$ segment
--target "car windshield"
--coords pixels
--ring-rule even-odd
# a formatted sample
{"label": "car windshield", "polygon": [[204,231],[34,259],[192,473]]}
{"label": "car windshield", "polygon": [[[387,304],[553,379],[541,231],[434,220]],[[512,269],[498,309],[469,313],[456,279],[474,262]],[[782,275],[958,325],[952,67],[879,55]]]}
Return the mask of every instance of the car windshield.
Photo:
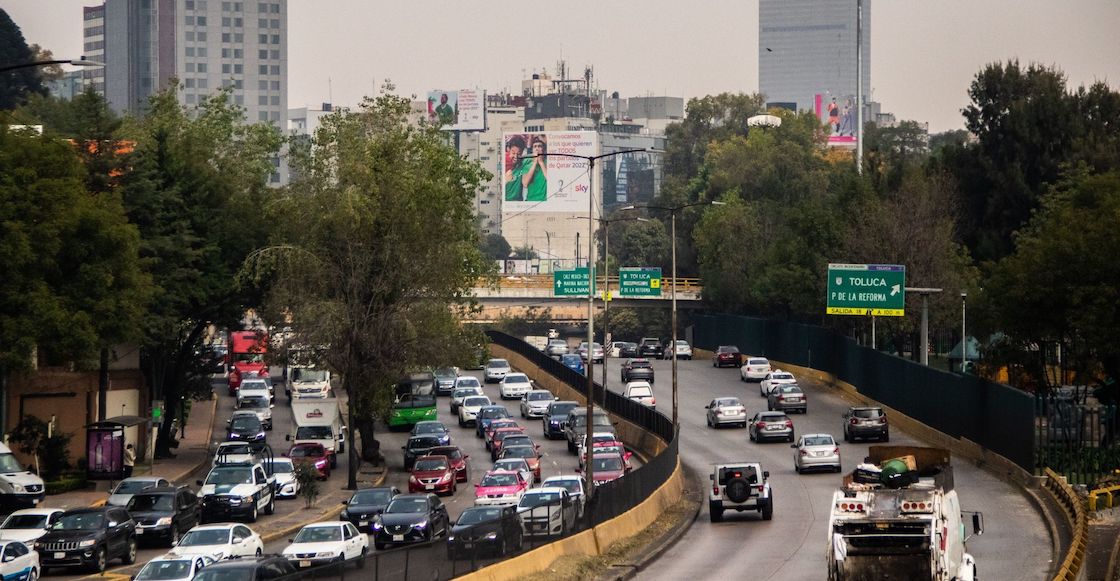
{"label": "car windshield", "polygon": [[246,483],[251,484],[253,480],[252,475],[252,469],[247,467],[225,467],[212,470],[204,484],[221,485],[234,485]]}
{"label": "car windshield", "polygon": [[243,391],[261,390],[266,391],[268,390],[268,385],[265,381],[261,380],[244,380],[239,388]]}
{"label": "car windshield", "polygon": [[571,494],[578,494],[580,491],[580,482],[572,479],[562,479],[564,480],[546,481],[543,486],[551,486],[564,488]]}
{"label": "car windshield", "polygon": [[294,539],[294,543],[336,542],[342,540],[341,528],[337,526],[313,526],[303,528]]}
{"label": "car windshield", "polygon": [[355,493],[348,504],[383,505],[388,504],[392,498],[393,494],[391,490],[375,490],[363,491]]}
{"label": "car windshield", "polygon": [[629,388],[629,397],[643,397],[652,396],[652,390],[647,386],[634,386]]}
{"label": "car windshield", "polygon": [[741,402],[736,398],[724,398],[718,399],[715,403],[716,407],[737,406],[742,406]]}
{"label": "car windshield", "polygon": [[0,472],[8,473],[15,472],[23,472],[25,469],[14,456],[12,453],[4,453],[0,455]]}
{"label": "car windshield", "polygon": [[485,487],[510,486],[518,485],[518,483],[516,476],[512,474],[489,474],[484,476],[479,485]]}
{"label": "car windshield", "polygon": [[289,452],[289,456],[293,458],[297,458],[320,457],[324,455],[324,449],[320,446],[293,446]]}
{"label": "car windshield", "polygon": [[0,529],[43,529],[46,527],[47,515],[22,514],[24,515],[12,515],[8,517],[0,527]]}
{"label": "car windshield", "polygon": [[425,449],[435,447],[440,445],[439,438],[430,436],[419,436],[408,439],[408,448],[413,450],[420,449]]}
{"label": "car windshield", "polygon": [[785,385],[779,388],[780,393],[803,393],[799,386],[793,385]]}
{"label": "car windshield", "polygon": [[534,448],[530,446],[523,446],[519,445],[517,446],[510,446],[505,448],[502,453],[503,457],[522,458],[534,458],[536,455]]}
{"label": "car windshield", "polygon": [[471,407],[488,405],[490,401],[488,397],[479,396],[477,397],[467,397],[462,404],[466,407]]}
{"label": "car windshield", "polygon": [[562,403],[564,404],[551,405],[549,412],[551,415],[566,416],[571,410],[576,408],[579,405],[575,403]]}
{"label": "car windshield", "polygon": [[553,398],[552,394],[549,392],[530,392],[527,396],[527,401],[547,401]]}
{"label": "car windshield", "polygon": [[449,447],[442,447],[438,448],[434,448],[429,453],[434,456],[445,456],[451,459],[458,459],[462,457],[462,453],[459,448]]}
{"label": "car windshield", "polygon": [[748,365],[768,365],[769,363],[767,359],[760,359],[752,358],[748,360]]}
{"label": "car windshield", "polygon": [[442,434],[447,432],[447,428],[440,423],[434,422],[418,422],[413,429],[413,434]]}
{"label": "car windshield", "polygon": [[261,353],[234,353],[234,361],[241,363],[260,363],[264,361],[264,355]]}
{"label": "car windshield", "polygon": [[570,355],[564,355],[562,359],[563,363],[581,363],[582,361],[579,355],[574,355],[568,354]]}
{"label": "car windshield", "polygon": [[522,472],[528,470],[528,463],[523,459],[517,458],[519,459],[510,459],[500,460],[494,463],[494,470],[501,470]]}
{"label": "car windshield", "polygon": [[274,461],[265,463],[264,467],[265,467],[267,473],[272,474],[285,474],[293,472],[293,464],[289,461],[272,460]]}
{"label": "car windshield", "polygon": [[328,372],[324,370],[301,368],[297,368],[292,371],[291,377],[293,382],[324,382],[328,380]]}
{"label": "car windshield", "polygon": [[505,383],[529,383],[529,380],[527,376],[523,374],[508,374],[505,379]]}
{"label": "car windshield", "polygon": [[103,528],[105,522],[104,515],[99,512],[82,512],[84,513],[65,514],[52,526],[52,530],[58,531],[81,530],[97,530]]}
{"label": "car windshield", "polygon": [[474,388],[481,387],[481,385],[477,378],[471,377],[462,377],[457,380],[458,387],[470,387]]}
{"label": "car windshield", "polygon": [[186,579],[190,575],[191,565],[191,560],[169,560],[167,561],[156,561],[148,563],[134,578],[138,581],[148,581],[165,580]]}
{"label": "car windshield", "polygon": [[296,431],[296,440],[329,440],[333,439],[333,434],[330,426],[299,426]]}
{"label": "car windshield", "polygon": [[173,510],[173,495],[169,494],[138,494],[131,499],[127,505],[127,509],[131,512],[159,511],[164,512]]}
{"label": "car windshield", "polygon": [[230,533],[230,529],[204,529],[200,530],[192,530],[186,533],[179,542],[179,546],[187,547],[190,546],[200,546],[221,545],[229,542]]}
{"label": "car windshield", "polygon": [[610,456],[612,457],[593,458],[593,466],[595,471],[617,471],[623,469],[622,459],[616,456]]}
{"label": "car windshield", "polygon": [[509,366],[508,362],[503,359],[496,359],[488,362],[487,367],[493,369],[508,368]]}
{"label": "car windshield", "polygon": [[444,460],[417,460],[414,466],[415,471],[431,471],[448,470],[448,463]]}
{"label": "car windshield", "polygon": [[237,416],[232,419],[231,424],[231,428],[238,430],[247,430],[260,429],[260,423],[256,416]]}
{"label": "car windshield", "polygon": [[456,377],[457,374],[454,368],[446,368],[440,368],[434,371],[433,374],[438,377]]}
{"label": "car windshield", "polygon": [[679,347],[686,347],[688,346],[688,342],[684,340],[678,340],[675,344]]}
{"label": "car windshield", "polygon": [[148,480],[123,480],[112,493],[114,494],[134,494],[143,490],[154,486],[155,482]]}
{"label": "car windshield", "polygon": [[457,522],[458,525],[465,525],[476,524],[484,522],[496,520],[501,517],[501,509],[489,507],[474,507],[466,510],[461,514]]}
{"label": "car windshield", "polygon": [[525,494],[519,503],[519,507],[524,508],[529,508],[554,503],[560,502],[560,494],[556,492],[531,492]]}
{"label": "car windshield", "polygon": [[407,498],[403,499],[394,499],[386,508],[386,513],[423,513],[427,511],[428,502],[426,498]]}
{"label": "car windshield", "polygon": [[608,416],[604,415],[594,414],[593,419],[593,426],[598,427],[611,427],[613,426]]}
{"label": "car windshield", "polygon": [[268,408],[269,404],[268,398],[261,396],[251,396],[249,397],[242,398],[240,406],[243,408],[258,409]]}
{"label": "car windshield", "polygon": [[771,380],[795,380],[794,375],[786,373],[779,374],[771,374]]}
{"label": "car windshield", "polygon": [[[248,444],[242,443],[226,445],[219,447],[217,452],[218,456],[227,455],[248,455],[252,453]],[[152,486],[152,483],[147,483],[142,487],[145,488]]]}
{"label": "car windshield", "polygon": [[735,346],[722,346],[724,347],[720,347],[720,352],[725,353],[735,353],[739,351],[739,349]]}
{"label": "car windshield", "polygon": [[833,437],[825,435],[826,436],[808,436],[804,438],[804,446],[821,446],[834,445]]}
{"label": "car windshield", "polygon": [[877,409],[858,409],[854,411],[854,416],[861,418],[876,418],[882,415],[881,410]]}
{"label": "car windshield", "polygon": [[509,411],[502,407],[495,408],[489,408],[480,410],[480,419],[491,419],[506,418],[510,417]]}

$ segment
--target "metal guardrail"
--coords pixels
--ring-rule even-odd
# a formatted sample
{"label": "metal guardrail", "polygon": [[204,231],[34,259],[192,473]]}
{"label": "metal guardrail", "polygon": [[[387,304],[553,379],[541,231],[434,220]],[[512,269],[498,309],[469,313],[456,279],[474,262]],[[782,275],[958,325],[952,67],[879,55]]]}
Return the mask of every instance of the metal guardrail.
{"label": "metal guardrail", "polygon": [[1098,505],[1098,500],[1101,496],[1105,496],[1105,504],[1103,508],[1113,508],[1116,504],[1116,493],[1120,491],[1120,485],[1111,485],[1113,486],[1103,487],[1090,491],[1088,497],[1088,509],[1094,512],[1101,509]]}
{"label": "metal guardrail", "polygon": [[1061,475],[1047,467],[1043,472],[1046,477],[1045,485],[1062,506],[1073,526],[1071,542],[1060,567],[1057,573],[1054,577],[1054,581],[1072,581],[1082,579],[1088,540],[1088,520],[1083,501]]}

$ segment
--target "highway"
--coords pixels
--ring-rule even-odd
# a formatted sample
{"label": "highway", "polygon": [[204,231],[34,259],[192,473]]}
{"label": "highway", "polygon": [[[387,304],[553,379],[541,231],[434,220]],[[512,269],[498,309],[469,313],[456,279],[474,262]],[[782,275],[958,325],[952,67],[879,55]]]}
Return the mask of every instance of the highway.
{"label": "highway", "polygon": [[[682,462],[696,473],[705,487],[713,463],[731,460],[757,460],[770,472],[775,501],[774,520],[767,522],[754,513],[725,513],[724,523],[710,523],[705,495],[701,514],[683,538],[639,575],[639,579],[706,579],[805,580],[826,578],[825,556],[828,521],[832,494],[840,484],[840,473],[796,474],[793,468],[793,451],[787,443],[750,443],[746,430],[737,428],[712,429],[706,426],[704,406],[715,396],[738,396],[748,408],[748,417],[767,407],[756,383],[741,383],[738,368],[712,368],[710,360],[678,361],[679,406]],[[979,577],[988,579],[1045,580],[1051,556],[1051,541],[1045,523],[1032,504],[1017,488],[968,463],[954,460],[954,475],[963,510],[981,510],[985,516],[985,533],[968,541],[968,549],[977,559]],[[797,434],[831,433],[840,443],[844,473],[850,472],[875,442],[842,443],[841,414],[850,404],[828,389],[799,377],[808,397],[808,414],[791,414]],[[671,412],[671,361],[654,361],[656,397],[666,413]],[[608,388],[620,393],[619,359],[609,359]],[[890,443],[924,445],[893,426]]]}

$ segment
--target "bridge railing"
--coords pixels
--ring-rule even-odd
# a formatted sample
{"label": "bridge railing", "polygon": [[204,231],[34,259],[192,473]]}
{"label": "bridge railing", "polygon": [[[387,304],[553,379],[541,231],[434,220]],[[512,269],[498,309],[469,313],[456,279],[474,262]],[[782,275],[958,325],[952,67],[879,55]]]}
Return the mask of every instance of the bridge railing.
{"label": "bridge railing", "polygon": [[[553,284],[553,274],[504,274],[499,276],[498,283],[501,288],[551,288]],[[681,293],[696,293],[701,291],[703,287],[700,279],[693,277],[676,277],[677,291]],[[667,294],[672,287],[674,278],[667,277],[662,279],[661,286],[663,295]],[[619,287],[619,276],[610,276],[610,287],[616,294]],[[596,290],[602,290],[606,288],[606,278],[599,275],[596,279]],[[479,281],[477,286],[482,287],[487,286],[485,281]]]}

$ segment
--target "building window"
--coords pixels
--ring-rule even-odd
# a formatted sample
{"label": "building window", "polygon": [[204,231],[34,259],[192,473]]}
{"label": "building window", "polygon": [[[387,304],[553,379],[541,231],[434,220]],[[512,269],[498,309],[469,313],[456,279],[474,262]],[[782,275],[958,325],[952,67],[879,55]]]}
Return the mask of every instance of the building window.
{"label": "building window", "polygon": [[187,94],[185,97],[187,105],[188,104],[196,104],[197,102],[197,95],[193,94]]}
{"label": "building window", "polygon": [[234,82],[234,88],[239,90],[243,89],[243,80],[241,79],[235,79]]}
{"label": "building window", "polygon": [[243,27],[243,18],[239,17],[235,17],[234,20],[234,26],[235,28],[239,28]]}
{"label": "building window", "polygon": [[234,11],[239,12],[243,10],[243,3],[241,2],[234,2]]}
{"label": "building window", "polygon": [[[185,48],[185,56],[190,57],[194,57],[195,55],[195,48],[193,47],[189,47],[189,46]],[[87,50],[89,50],[88,47]]]}
{"label": "building window", "polygon": [[185,2],[185,6],[186,10],[194,10],[195,8],[195,2],[192,0],[186,0]]}
{"label": "building window", "polygon": [[268,50],[266,49],[260,49],[258,52],[258,57],[260,60],[264,60],[268,58]]}
{"label": "building window", "polygon": [[227,63],[223,63],[225,64],[222,64],[222,73],[225,74],[230,74],[231,72],[231,65]]}
{"label": "building window", "polygon": [[185,17],[185,21],[187,26],[194,26],[195,24],[195,18],[193,15],[189,15]]}
{"label": "building window", "polygon": [[280,90],[280,81],[271,81],[271,90],[278,91]]}
{"label": "building window", "polygon": [[268,9],[268,7],[267,3],[266,3],[260,2],[262,3],[258,3],[258,12],[266,13]]}
{"label": "building window", "polygon": [[280,5],[278,4],[272,4],[270,5],[271,13],[277,14],[280,13]]}
{"label": "building window", "polygon": [[238,74],[239,75],[244,73],[242,64],[236,64],[233,66],[234,72],[233,70],[234,74]]}
{"label": "building window", "polygon": [[186,78],[185,81],[185,87],[189,89],[190,88],[194,88],[195,86],[195,79],[193,78]]}
{"label": "building window", "polygon": [[278,111],[274,111],[270,113],[270,117],[272,121],[274,121],[278,122],[280,118],[280,114]]}
{"label": "building window", "polygon": [[187,41],[194,41],[195,39],[195,32],[191,31],[187,31],[185,36]]}
{"label": "building window", "polygon": [[207,18],[204,16],[198,16],[196,20],[196,24],[199,26],[206,26],[207,24]]}
{"label": "building window", "polygon": [[204,47],[198,47],[197,50],[197,56],[205,58],[206,56],[207,58],[207,49]]}
{"label": "building window", "polygon": [[258,74],[263,75],[267,75],[268,73],[268,65],[259,65],[258,70]]}
{"label": "building window", "polygon": [[268,19],[264,18],[260,18],[259,20],[258,18],[258,27],[262,29],[267,29],[268,27]]}
{"label": "building window", "polygon": [[268,81],[266,80],[259,80],[258,83],[258,90],[263,91],[267,91],[268,89]]}
{"label": "building window", "polygon": [[221,22],[223,27],[230,27],[232,23],[232,19],[229,17],[222,17]]}
{"label": "building window", "polygon": [[258,121],[268,121],[268,113],[265,111],[259,111],[258,114]]}
{"label": "building window", "polygon": [[235,95],[235,103],[240,106],[244,106],[244,96],[240,94],[236,94],[238,95]]}
{"label": "building window", "polygon": [[244,42],[244,37],[243,33],[234,33],[234,42],[239,44]]}
{"label": "building window", "polygon": [[278,65],[271,65],[270,68],[270,74],[273,75],[280,75],[280,66]]}
{"label": "building window", "polygon": [[270,97],[270,105],[275,106],[279,106],[280,104],[280,97],[275,95],[274,95]]}
{"label": "building window", "polygon": [[[230,58],[231,54],[231,53],[230,49],[226,48],[222,48],[224,49],[221,49],[221,57],[224,58]],[[227,42],[224,38],[223,38],[223,42]],[[225,35],[222,36],[224,37]]]}
{"label": "building window", "polygon": [[261,106],[266,106],[268,103],[268,97],[264,95],[262,95],[258,97],[258,105]]}
{"label": "building window", "polygon": [[206,42],[207,40],[207,33],[205,32],[197,32],[196,39],[197,41],[202,42]]}
{"label": "building window", "polygon": [[197,72],[202,73],[206,73],[207,71],[207,64],[205,63],[201,63],[201,62],[197,64]]}
{"label": "building window", "polygon": [[244,53],[243,49],[234,49],[233,53],[235,59],[241,59],[244,57]]}
{"label": "building window", "polygon": [[196,72],[196,64],[193,62],[187,62],[186,65],[186,71],[190,73]]}
{"label": "building window", "polygon": [[261,44],[268,44],[268,35],[266,34],[259,34],[258,39],[258,43]]}
{"label": "building window", "polygon": [[270,53],[270,57],[274,60],[279,60],[280,58],[280,51],[278,50],[271,50]]}
{"label": "building window", "polygon": [[198,88],[203,89],[208,89],[208,79],[204,78],[200,78],[197,80],[197,84]]}
{"label": "building window", "polygon": [[271,35],[271,43],[274,44],[280,44],[280,36],[278,35]]}
{"label": "building window", "polygon": [[222,2],[222,10],[227,12],[231,10],[231,3],[227,1],[228,2]]}
{"label": "building window", "polygon": [[270,22],[270,27],[274,29],[279,29],[280,27],[279,20],[277,19],[271,19]]}
{"label": "building window", "polygon": [[[222,42],[225,43],[230,43],[232,40],[231,34],[229,33],[222,33]],[[187,33],[190,34],[192,33]]]}

